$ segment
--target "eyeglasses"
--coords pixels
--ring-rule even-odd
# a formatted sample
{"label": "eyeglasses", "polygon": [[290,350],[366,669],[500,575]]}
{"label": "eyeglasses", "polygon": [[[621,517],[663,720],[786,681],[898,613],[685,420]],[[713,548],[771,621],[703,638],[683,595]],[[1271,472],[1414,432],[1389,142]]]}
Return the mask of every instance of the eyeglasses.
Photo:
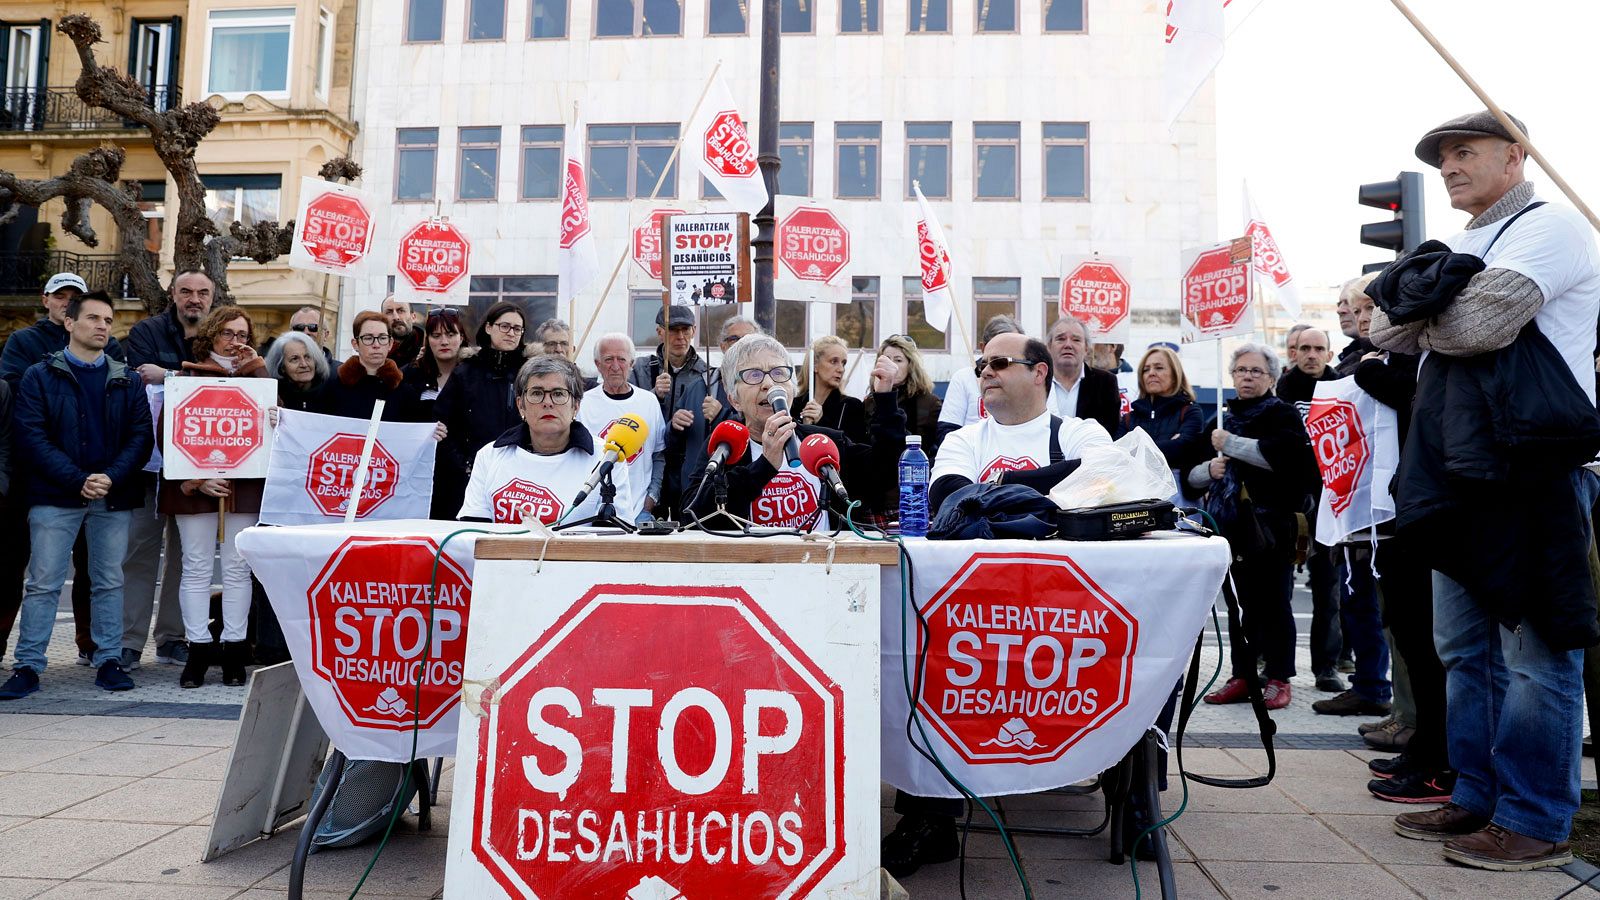
{"label": "eyeglasses", "polygon": [[385,345],[391,343],[391,336],[386,332],[381,334],[368,334],[359,336],[357,340],[366,346],[373,347]]}
{"label": "eyeglasses", "polygon": [[320,325],[316,323],[299,323],[291,325],[291,329],[296,332],[305,333],[318,333],[320,330]]}
{"label": "eyeglasses", "polygon": [[1248,376],[1253,377],[1266,377],[1269,373],[1268,371],[1260,368],[1252,367],[1238,367],[1231,369],[1231,374],[1236,377]]}
{"label": "eyeglasses", "polygon": [[992,368],[996,374],[1004,371],[1014,363],[1030,368],[1034,365],[1044,364],[1022,358],[1004,357],[990,357],[980,359],[975,363],[974,372],[976,377],[981,378],[985,368]]}
{"label": "eyeglasses", "polygon": [[532,388],[525,391],[524,396],[527,401],[536,405],[542,404],[548,399],[553,405],[560,406],[566,405],[572,398],[572,393],[565,389],[550,389]]}
{"label": "eyeglasses", "polygon": [[217,333],[217,337],[239,342],[247,342],[250,338],[250,333],[247,331],[243,332],[230,330],[222,330]]}
{"label": "eyeglasses", "polygon": [[769,376],[774,383],[787,383],[791,380],[794,370],[792,366],[778,366],[770,369],[750,368],[739,370],[739,378],[743,383],[751,385],[759,385]]}
{"label": "eyeglasses", "polygon": [[523,325],[506,322],[499,322],[490,326],[507,335],[521,335],[525,330]]}

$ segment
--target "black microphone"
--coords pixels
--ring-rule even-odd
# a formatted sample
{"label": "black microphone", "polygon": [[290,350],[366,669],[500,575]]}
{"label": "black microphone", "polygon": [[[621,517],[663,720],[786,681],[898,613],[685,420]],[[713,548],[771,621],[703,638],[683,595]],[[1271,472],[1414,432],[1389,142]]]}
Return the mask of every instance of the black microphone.
{"label": "black microphone", "polygon": [[[799,441],[792,433],[785,445],[785,456],[790,468],[798,468],[802,466]],[[767,399],[775,413],[789,413],[787,393],[781,388],[773,388],[768,394]]]}

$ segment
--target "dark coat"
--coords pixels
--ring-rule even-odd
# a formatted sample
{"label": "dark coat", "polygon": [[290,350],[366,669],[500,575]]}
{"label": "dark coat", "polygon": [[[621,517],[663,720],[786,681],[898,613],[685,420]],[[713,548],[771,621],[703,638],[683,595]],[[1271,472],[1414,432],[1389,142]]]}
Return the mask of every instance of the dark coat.
{"label": "dark coat", "polygon": [[1351,340],[1340,353],[1335,363],[1332,367],[1339,378],[1352,375],[1361,362],[1364,355],[1379,349],[1367,339],[1358,337]]}
{"label": "dark coat", "polygon": [[1115,374],[1085,365],[1083,371],[1076,409],[1076,417],[1083,419],[1092,419],[1100,423],[1113,438],[1120,435],[1121,403],[1121,392]]}
{"label": "dark coat", "polygon": [[[218,499],[198,492],[185,494],[182,485],[196,483],[201,479],[174,480],[163,477],[158,484],[157,497],[157,510],[163,514],[194,514],[215,513],[218,508]],[[229,479],[232,494],[227,500],[227,511],[233,513],[260,513],[265,478],[241,479]],[[181,372],[185,376],[270,378],[264,362],[260,357],[256,357],[232,374],[213,361],[183,363]],[[159,424],[156,431],[158,441],[162,439]]]}
{"label": "dark coat", "polygon": [[386,360],[375,376],[367,374],[358,357],[352,356],[344,361],[324,384],[312,411],[330,415],[369,420],[377,399],[386,400],[386,405],[382,417],[382,421],[417,422],[428,421],[420,412],[416,396],[404,386],[400,369],[390,360]]}
{"label": "dark coat", "polygon": [[[515,376],[525,358],[520,349],[509,351],[482,350],[459,363],[451,374],[433,407],[434,419],[446,425],[448,433],[440,449],[444,462],[462,473],[469,474],[476,453],[522,421],[515,404]],[[422,382],[414,376],[412,383],[419,391]]]}
{"label": "dark coat", "polygon": [[314,383],[310,388],[302,389],[286,378],[281,376],[277,379],[279,386],[279,404],[280,408],[304,412],[321,412],[319,405],[322,399],[323,386],[326,381]]}
{"label": "dark coat", "polygon": [[[842,432],[853,441],[858,443],[866,441],[868,436],[867,415],[864,403],[861,399],[847,396],[842,391],[834,390],[822,404],[822,414],[818,426]],[[811,398],[808,392],[799,395],[794,402],[795,410],[803,410]]]}
{"label": "dark coat", "polygon": [[410,334],[406,338],[391,342],[391,348],[388,357],[402,368],[417,361],[426,345],[426,332],[422,326],[412,325]]}
{"label": "dark coat", "polygon": [[10,495],[10,478],[12,466],[12,438],[13,390],[9,381],[0,378],[0,500]]}
{"label": "dark coat", "polygon": [[1167,397],[1140,397],[1132,402],[1130,412],[1121,419],[1121,433],[1127,433],[1136,427],[1145,430],[1172,468],[1185,469],[1208,457],[1200,441],[1205,424],[1203,412],[1195,401],[1180,392]]}
{"label": "dark coat", "polygon": [[[78,462],[86,455],[83,405],[79,384],[62,350],[29,368],[23,375],[14,403],[16,471],[27,471],[25,495],[26,504],[80,509],[88,504],[79,494],[89,474]],[[118,360],[109,360],[106,385],[104,436],[110,446],[118,449],[104,471],[113,484],[105,500],[109,511],[133,509],[143,506],[144,482],[139,473],[151,454],[153,443],[150,409],[142,381],[133,367]]]}
{"label": "dark coat", "polygon": [[[658,399],[667,431],[665,451],[667,461],[660,503],[676,512],[686,500],[685,489],[697,482],[707,461],[706,444],[709,428],[703,414],[703,402],[710,390],[707,365],[692,346],[683,365],[673,376],[672,386],[667,397]],[[656,378],[668,369],[663,345],[659,345],[653,354],[637,358],[629,375],[629,383],[653,393]],[[693,418],[690,426],[682,430],[671,428],[673,413],[680,409],[691,411]]]}
{"label": "dark coat", "polygon": [[1397,429],[1403,449],[1410,422],[1417,388],[1419,356],[1390,352],[1386,361],[1377,359],[1362,361],[1352,369],[1356,384],[1379,402],[1394,409],[1397,415]]}
{"label": "dark coat", "polygon": [[[1259,398],[1247,399],[1235,397],[1227,401],[1229,431],[1241,437],[1258,440],[1262,455],[1271,466],[1270,470],[1233,458],[1228,462],[1258,513],[1262,525],[1272,533],[1281,551],[1292,551],[1295,527],[1294,515],[1308,510],[1310,495],[1320,487],[1320,476],[1305,427],[1295,407],[1269,394]],[[1201,447],[1211,448],[1211,435],[1218,425],[1213,418],[1202,433]],[[1252,407],[1259,407],[1245,424],[1239,424],[1234,412],[1249,412]]]}
{"label": "dark coat", "polygon": [[[0,377],[14,385],[20,382],[23,374],[29,367],[44,360],[51,354],[65,349],[69,338],[64,327],[44,317],[33,325],[15,332],[6,340],[3,351],[0,355]],[[124,360],[124,348],[115,338],[111,338],[105,350],[106,355],[115,360]]]}
{"label": "dark coat", "polygon": [[194,360],[190,338],[186,337],[181,323],[178,319],[176,304],[170,304],[161,314],[140,321],[133,326],[127,337],[125,348],[129,365],[136,369],[145,364],[154,364],[165,370],[172,371],[180,370],[183,362]]}
{"label": "dark coat", "polygon": [[[930,465],[937,455],[938,443],[942,437],[938,429],[938,421],[942,405],[941,399],[931,391],[913,396],[908,394],[903,384],[894,391],[897,405],[905,420],[905,433],[920,435],[924,453],[929,457]],[[891,476],[867,487],[858,497],[869,511],[883,513],[898,510],[899,499],[898,482],[898,467],[896,466]],[[889,394],[870,394],[862,404],[869,422],[875,422],[879,414],[877,408],[878,398]]]}
{"label": "dark coat", "polygon": [[1303,423],[1309,412],[1310,404],[1314,397],[1315,387],[1318,382],[1336,380],[1340,377],[1332,367],[1325,367],[1321,377],[1314,378],[1295,366],[1291,366],[1281,374],[1273,393],[1280,399],[1296,407]]}

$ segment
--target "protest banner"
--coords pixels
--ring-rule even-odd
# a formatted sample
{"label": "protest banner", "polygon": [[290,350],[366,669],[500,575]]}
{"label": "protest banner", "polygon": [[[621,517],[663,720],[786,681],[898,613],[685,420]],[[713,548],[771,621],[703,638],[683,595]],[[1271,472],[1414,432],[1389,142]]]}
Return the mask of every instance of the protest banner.
{"label": "protest banner", "polygon": [[262,478],[268,471],[268,453],[263,449],[272,443],[272,427],[266,411],[277,405],[277,384],[275,379],[183,377],[170,379],[164,392],[162,457],[165,478],[177,480],[212,478]]}
{"label": "protest banner", "polygon": [[[347,511],[368,422],[363,420],[281,409],[276,437],[269,458],[260,521],[265,524],[300,525],[342,521]],[[436,446],[433,423],[381,422],[357,510],[359,520],[385,520],[429,517]]]}
{"label": "protest banner", "polygon": [[1251,286],[1252,240],[1247,236],[1210,246],[1185,249],[1182,254],[1182,280],[1180,300],[1180,329],[1182,341],[1188,343],[1251,333],[1255,329]]}
{"label": "protest banner", "polygon": [[1357,385],[1353,376],[1340,379],[1317,382],[1305,424],[1323,483],[1318,506],[1315,536],[1318,542],[1330,547],[1374,526],[1394,519],[1397,511],[1389,487],[1399,466],[1398,418],[1395,409],[1381,403]]}
{"label": "protest banner", "polygon": [[1126,343],[1131,323],[1131,260],[1125,257],[1069,255],[1063,257],[1060,287],[1060,311],[1084,323],[1091,339],[1096,342]]}
{"label": "protest banner", "polygon": [[667,215],[662,217],[663,252],[662,283],[670,296],[672,305],[710,306],[751,301],[749,238],[749,216],[742,213],[708,213],[696,215]]}
{"label": "protest banner", "polygon": [[400,238],[397,269],[403,281],[419,299],[428,302],[445,302],[447,295],[466,289],[471,249],[470,241],[455,225],[442,218],[429,218],[414,225]]}
{"label": "protest banner", "polygon": [[848,303],[852,300],[851,279],[848,270],[852,254],[850,230],[841,217],[820,202],[812,199],[778,195],[775,212],[778,220],[774,249],[777,260],[775,272],[775,293],[780,299],[818,301],[839,304]]}
{"label": "protest banner", "polygon": [[301,177],[300,201],[289,259],[290,267],[340,276],[363,275],[369,258],[374,228],[373,210],[381,208],[372,195],[354,188],[311,177]]}

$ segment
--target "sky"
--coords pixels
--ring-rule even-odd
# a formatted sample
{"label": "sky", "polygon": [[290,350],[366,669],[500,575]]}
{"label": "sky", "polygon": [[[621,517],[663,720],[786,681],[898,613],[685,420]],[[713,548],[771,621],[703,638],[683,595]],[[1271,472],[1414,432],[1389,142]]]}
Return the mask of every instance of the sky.
{"label": "sky", "polygon": [[[1242,232],[1242,181],[1246,180],[1297,281],[1310,286],[1336,284],[1360,274],[1361,265],[1393,257],[1359,243],[1359,225],[1386,219],[1387,213],[1355,202],[1359,184],[1393,179],[1402,169],[1424,173],[1428,236],[1442,238],[1460,230],[1469,217],[1450,208],[1437,172],[1411,153],[1422,133],[1449,119],[1484,106],[1388,0],[1264,0],[1231,34],[1217,74],[1219,239]],[[1600,141],[1600,119],[1595,118],[1600,2],[1581,0],[1407,0],[1410,8],[1497,104],[1525,122],[1531,141],[1591,207],[1600,213],[1600,171],[1595,170]],[[1528,174],[1543,198],[1564,201],[1555,186],[1530,160]]]}

